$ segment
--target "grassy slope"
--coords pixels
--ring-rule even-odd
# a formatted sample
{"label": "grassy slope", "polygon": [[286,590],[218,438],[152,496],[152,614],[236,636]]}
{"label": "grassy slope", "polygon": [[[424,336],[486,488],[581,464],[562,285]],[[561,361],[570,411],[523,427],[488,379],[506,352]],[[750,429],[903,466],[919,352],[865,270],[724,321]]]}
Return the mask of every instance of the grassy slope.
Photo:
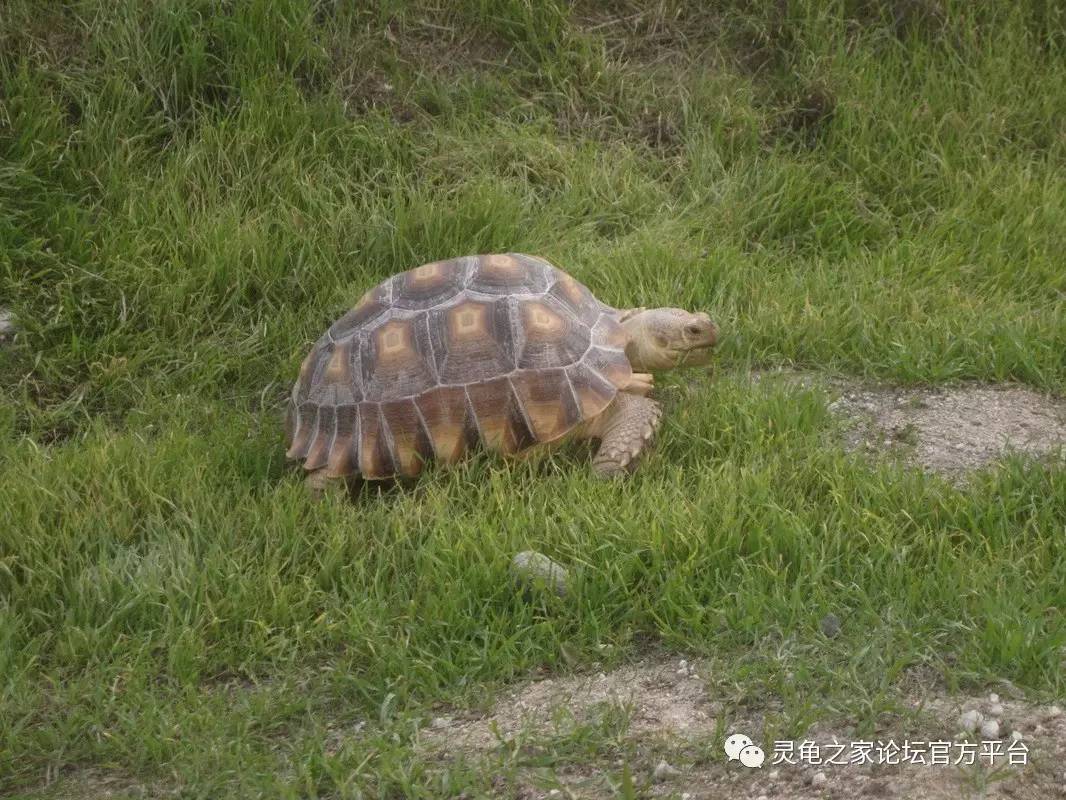
{"label": "grassy slope", "polygon": [[[490,686],[541,665],[561,668],[634,652],[650,640],[717,657],[723,681],[784,699],[780,728],[799,732],[827,697],[871,724],[903,669],[927,664],[951,684],[1003,677],[1041,692],[1063,692],[1066,475],[1010,463],[965,488],[845,456],[830,441],[834,425],[817,395],[745,380],[750,364],[785,363],[901,381],[1016,380],[1059,392],[1066,390],[1066,125],[1064,24],[1050,5],[950,3],[942,20],[924,3],[791,4],[788,18],[755,14],[739,1],[698,13],[682,5],[565,9],[513,0],[393,6],[370,14],[329,2],[48,2],[9,0],[0,11],[0,299],[26,321],[26,347],[0,361],[0,790],[38,785],[47,769],[90,765],[182,787],[189,796],[388,793],[443,795],[516,765],[452,766],[443,776],[412,758],[412,721],[439,701],[473,702]],[[456,473],[430,473],[415,490],[312,506],[281,459],[278,406],[310,341],[367,287],[388,274],[438,257],[496,250],[539,252],[573,272],[609,302],[708,308],[727,332],[720,380],[665,380],[661,393],[672,411],[658,450],[626,486],[598,486],[574,452],[540,465],[476,460]],[[524,602],[506,584],[509,555],[530,545],[581,566],[575,600]],[[323,729],[369,717],[371,735],[327,754]],[[816,619],[831,609],[845,618],[843,636],[829,643],[817,634]]]}

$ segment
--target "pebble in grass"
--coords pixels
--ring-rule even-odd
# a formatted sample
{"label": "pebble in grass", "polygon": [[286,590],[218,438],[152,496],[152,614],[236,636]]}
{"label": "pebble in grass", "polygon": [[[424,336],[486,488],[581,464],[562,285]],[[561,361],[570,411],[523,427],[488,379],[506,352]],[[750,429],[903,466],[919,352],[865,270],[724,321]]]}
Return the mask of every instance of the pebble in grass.
{"label": "pebble in grass", "polygon": [[511,574],[516,584],[521,588],[544,587],[548,588],[561,597],[565,596],[569,589],[569,573],[564,567],[543,554],[533,551],[522,551],[514,556],[511,563]]}
{"label": "pebble in grass", "polygon": [[841,623],[839,618],[836,614],[828,613],[820,620],[819,625],[820,630],[826,637],[831,639],[835,638],[840,634],[841,628]]}
{"label": "pebble in grass", "polygon": [[6,345],[11,343],[18,331],[17,323],[13,314],[6,309],[0,308],[0,346]]}
{"label": "pebble in grass", "polygon": [[656,782],[666,782],[674,779],[681,774],[680,770],[674,767],[665,760],[661,760],[655,768],[653,772],[653,780]]}
{"label": "pebble in grass", "polygon": [[960,715],[957,723],[960,730],[965,733],[975,733],[984,721],[984,717],[981,713],[975,710],[970,710]]}

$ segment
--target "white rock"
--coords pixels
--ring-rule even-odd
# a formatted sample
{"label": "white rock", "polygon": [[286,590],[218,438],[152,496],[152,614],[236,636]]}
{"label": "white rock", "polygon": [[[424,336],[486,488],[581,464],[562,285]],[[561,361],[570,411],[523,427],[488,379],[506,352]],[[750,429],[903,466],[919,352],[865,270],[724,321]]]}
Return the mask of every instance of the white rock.
{"label": "white rock", "polygon": [[810,783],[812,787],[820,787],[826,784],[827,780],[826,774],[820,771],[814,774],[811,778]]}
{"label": "white rock", "polygon": [[449,719],[442,717],[437,717],[432,719],[429,727],[436,729],[446,728],[449,724]]}
{"label": "white rock", "polygon": [[1000,702],[1000,696],[996,693],[991,693],[989,696],[989,701],[994,704]]}
{"label": "white rock", "polygon": [[17,321],[12,313],[6,309],[0,308],[0,344],[4,344],[15,337],[18,331]]}
{"label": "white rock", "polygon": [[677,777],[681,774],[679,770],[674,767],[664,760],[661,760],[655,768],[653,772],[653,779],[657,782],[665,782],[673,779]]}
{"label": "white rock", "polygon": [[756,800],[769,800],[768,796],[764,794],[757,796]]}
{"label": "white rock", "polygon": [[1020,731],[1015,730],[1011,732],[1010,738],[1014,741],[1019,741],[1024,737]]}
{"label": "white rock", "polygon": [[994,719],[988,719],[983,722],[980,727],[981,735],[987,740],[994,740],[999,738],[999,722]]}
{"label": "white rock", "polygon": [[780,776],[780,771],[776,769],[769,771],[768,777],[770,781],[776,781]]}
{"label": "white rock", "polygon": [[1057,705],[1051,705],[1047,711],[1045,716],[1050,719],[1058,717],[1062,715],[1062,709]]}
{"label": "white rock", "polygon": [[511,572],[514,579],[519,585],[524,587],[540,585],[550,587],[558,596],[566,596],[568,589],[568,574],[566,569],[543,554],[533,551],[522,551],[514,556],[511,563]]}
{"label": "white rock", "polygon": [[983,716],[978,710],[970,710],[959,716],[957,724],[962,732],[971,733],[977,730],[983,721]]}
{"label": "white rock", "polygon": [[1004,706],[1000,703],[994,702],[989,705],[988,712],[991,716],[996,717],[1002,716],[1004,712]]}

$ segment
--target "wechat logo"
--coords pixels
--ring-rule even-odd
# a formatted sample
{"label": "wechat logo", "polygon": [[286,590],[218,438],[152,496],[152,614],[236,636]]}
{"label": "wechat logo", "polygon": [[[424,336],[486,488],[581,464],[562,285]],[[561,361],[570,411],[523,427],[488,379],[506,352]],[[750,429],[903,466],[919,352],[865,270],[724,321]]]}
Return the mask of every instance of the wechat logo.
{"label": "wechat logo", "polygon": [[752,742],[748,736],[741,734],[732,734],[725,740],[724,747],[729,761],[738,760],[746,767],[753,768],[758,768],[763,765],[765,758],[764,751]]}

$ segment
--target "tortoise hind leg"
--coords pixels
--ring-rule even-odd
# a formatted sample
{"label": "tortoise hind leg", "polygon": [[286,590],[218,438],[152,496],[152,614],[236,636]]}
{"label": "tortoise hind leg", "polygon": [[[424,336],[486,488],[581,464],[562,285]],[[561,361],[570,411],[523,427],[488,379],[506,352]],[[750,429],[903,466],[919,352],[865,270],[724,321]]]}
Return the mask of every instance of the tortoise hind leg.
{"label": "tortoise hind leg", "polygon": [[620,392],[603,414],[597,426],[601,442],[593,461],[593,472],[599,478],[611,478],[623,476],[634,469],[640,454],[653,437],[659,425],[662,407],[655,401],[643,396]]}
{"label": "tortoise hind leg", "polygon": [[314,500],[322,499],[328,493],[343,491],[350,492],[351,488],[350,479],[345,476],[334,476],[328,475],[328,468],[321,468],[307,473],[304,484]]}

